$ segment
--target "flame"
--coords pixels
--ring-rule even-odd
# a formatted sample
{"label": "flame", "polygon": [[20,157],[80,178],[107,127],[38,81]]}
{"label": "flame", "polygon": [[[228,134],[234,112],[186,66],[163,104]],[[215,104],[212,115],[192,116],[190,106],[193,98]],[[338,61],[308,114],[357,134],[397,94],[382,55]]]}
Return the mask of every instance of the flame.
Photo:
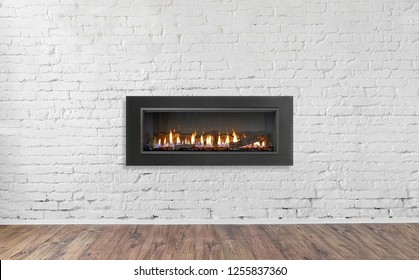
{"label": "flame", "polygon": [[233,131],[233,143],[237,143],[238,141],[238,140],[237,136],[234,130]]}
{"label": "flame", "polygon": [[195,140],[196,132],[195,132],[191,134],[191,144],[195,144]]}
{"label": "flame", "polygon": [[[176,147],[182,147],[176,145],[189,145],[183,148],[189,151],[199,151],[204,150],[213,151],[235,150],[238,148],[246,150],[263,151],[273,150],[270,144],[269,139],[266,135],[258,136],[251,142],[247,144],[236,145],[230,143],[238,143],[246,138],[250,137],[244,133],[237,132],[233,128],[231,136],[227,131],[223,136],[219,130],[218,133],[218,137],[216,133],[211,134],[207,132],[203,131],[199,137],[197,137],[197,132],[195,131],[191,133],[190,131],[182,133],[180,130],[171,129],[168,133],[159,133],[159,135],[155,135],[150,141],[152,140],[153,149],[158,150],[166,150],[170,148],[176,151]],[[233,149],[229,148],[233,145]]]}
{"label": "flame", "polygon": [[211,146],[212,146],[212,136],[211,135],[207,135],[206,140],[206,145]]}

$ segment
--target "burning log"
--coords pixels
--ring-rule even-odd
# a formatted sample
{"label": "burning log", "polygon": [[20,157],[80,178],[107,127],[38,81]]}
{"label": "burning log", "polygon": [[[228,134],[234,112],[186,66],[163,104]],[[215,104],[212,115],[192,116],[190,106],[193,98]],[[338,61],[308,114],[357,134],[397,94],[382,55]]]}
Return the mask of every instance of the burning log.
{"label": "burning log", "polygon": [[239,135],[233,130],[232,134],[227,133],[223,134],[220,132],[214,131],[204,132],[199,135],[195,132],[187,133],[176,132],[175,130],[170,130],[168,134],[162,132],[155,136],[152,143],[145,145],[145,150],[166,151],[273,151],[273,147],[267,135],[263,131],[253,132],[243,132]]}
{"label": "burning log", "polygon": [[174,146],[174,150],[190,150],[195,146],[192,144],[177,144]]}

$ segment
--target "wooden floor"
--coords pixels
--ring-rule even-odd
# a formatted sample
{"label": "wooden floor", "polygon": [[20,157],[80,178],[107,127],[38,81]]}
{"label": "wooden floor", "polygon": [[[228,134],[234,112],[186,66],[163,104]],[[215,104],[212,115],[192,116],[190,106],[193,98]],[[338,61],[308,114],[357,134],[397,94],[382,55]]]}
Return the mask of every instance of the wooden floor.
{"label": "wooden floor", "polygon": [[0,259],[194,259],[419,259],[419,224],[334,224],[332,225],[70,225],[0,226]]}

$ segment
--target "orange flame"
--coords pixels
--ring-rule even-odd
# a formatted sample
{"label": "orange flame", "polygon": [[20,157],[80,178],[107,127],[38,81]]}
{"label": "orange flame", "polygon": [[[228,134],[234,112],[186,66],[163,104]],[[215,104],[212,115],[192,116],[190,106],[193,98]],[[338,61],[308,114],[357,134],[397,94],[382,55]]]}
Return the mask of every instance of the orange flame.
{"label": "orange flame", "polygon": [[161,138],[159,138],[158,143],[159,146],[161,146]]}
{"label": "orange flame", "polygon": [[201,145],[204,145],[204,139],[202,134],[201,133],[200,141]]}
{"label": "orange flame", "polygon": [[195,132],[191,134],[191,144],[195,144],[195,140],[196,132]]}
{"label": "orange flame", "polygon": [[164,145],[168,144],[167,143],[166,136],[164,139]]}
{"label": "orange flame", "polygon": [[178,137],[177,135],[176,144],[180,144],[181,143],[179,135]]}
{"label": "orange flame", "polygon": [[217,143],[217,145],[221,145],[221,139],[220,134],[219,132]]}
{"label": "orange flame", "polygon": [[226,137],[226,142],[224,143],[229,144],[230,142],[230,141],[229,137],[230,139],[229,134],[227,134]]}
{"label": "orange flame", "polygon": [[212,146],[212,136],[211,135],[207,135],[206,140],[206,145],[211,146]]}
{"label": "orange flame", "polygon": [[237,143],[238,141],[238,140],[237,136],[234,130],[233,131],[233,143]]}
{"label": "orange flame", "polygon": [[172,130],[170,130],[169,139],[169,143],[172,144],[173,142],[173,135]]}

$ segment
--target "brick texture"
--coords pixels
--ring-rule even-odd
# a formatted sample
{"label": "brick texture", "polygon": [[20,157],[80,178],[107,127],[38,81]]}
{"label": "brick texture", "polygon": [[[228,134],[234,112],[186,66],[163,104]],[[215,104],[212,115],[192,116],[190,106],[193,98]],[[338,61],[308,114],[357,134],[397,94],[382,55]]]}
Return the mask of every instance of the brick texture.
{"label": "brick texture", "polygon": [[[147,0],[0,0],[0,219],[4,221],[53,219],[66,221],[86,219],[155,221],[162,220],[201,220],[205,221],[343,218],[419,218],[419,1],[412,0]],[[125,167],[125,99],[126,95],[155,96],[294,95],[295,163],[294,167]]]}

